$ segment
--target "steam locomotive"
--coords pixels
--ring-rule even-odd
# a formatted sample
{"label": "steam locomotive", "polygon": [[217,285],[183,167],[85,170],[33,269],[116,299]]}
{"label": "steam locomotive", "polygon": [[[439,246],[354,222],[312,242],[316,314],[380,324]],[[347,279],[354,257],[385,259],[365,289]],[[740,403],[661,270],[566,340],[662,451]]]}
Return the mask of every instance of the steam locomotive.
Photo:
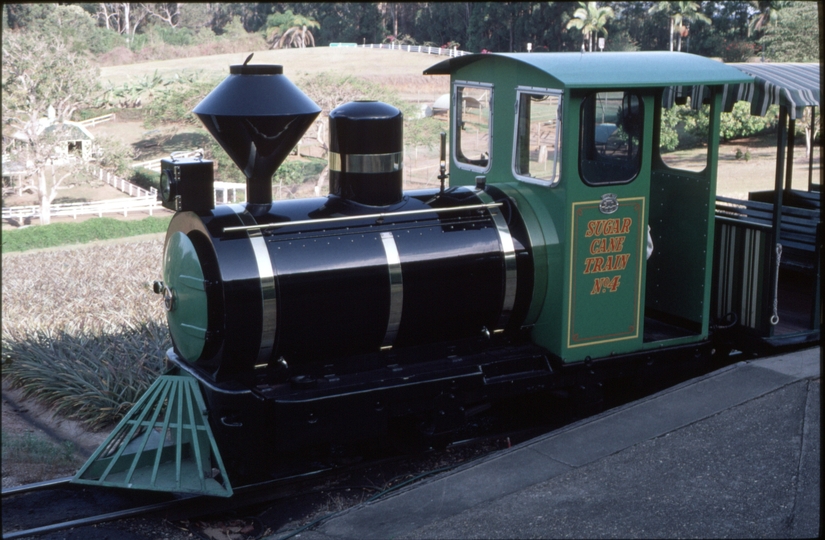
{"label": "steam locomotive", "polygon": [[[451,75],[450,186],[445,185],[447,154],[443,138],[441,187],[403,191],[403,114],[390,104],[357,100],[334,109],[329,116],[329,196],[272,202],[272,176],[321,110],[273,65],[232,65],[229,76],[193,110],[247,177],[247,203],[214,205],[212,162],[199,159],[162,160],[161,198],[175,212],[165,239],[162,279],[154,284],[165,305],[173,347],[168,353],[170,372],[162,376],[75,478],[76,482],[231,496],[233,483],[252,481],[287,456],[324,443],[384,437],[399,427],[445,441],[479,411],[500,399],[556,389],[588,394],[610,375],[645,366],[699,362],[722,350],[712,331],[713,230],[719,119],[727,89],[754,81],[735,68],[693,55],[674,53],[551,54],[473,54],[441,62],[424,73]],[[659,153],[660,112],[671,91],[688,88],[711,106],[707,164],[700,172],[668,168]]]}

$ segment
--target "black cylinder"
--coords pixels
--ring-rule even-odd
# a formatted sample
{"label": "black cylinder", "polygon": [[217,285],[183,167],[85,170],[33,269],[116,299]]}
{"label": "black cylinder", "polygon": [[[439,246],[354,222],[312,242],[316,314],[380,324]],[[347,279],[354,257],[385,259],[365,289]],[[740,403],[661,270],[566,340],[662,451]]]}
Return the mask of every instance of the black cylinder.
{"label": "black cylinder", "polygon": [[329,116],[330,144],[330,194],[356,203],[373,206],[384,206],[396,204],[402,200],[403,176],[403,114],[396,108],[385,103],[374,101],[355,101],[343,105],[333,110]]}
{"label": "black cylinder", "polygon": [[[437,198],[438,190],[426,190],[404,198],[403,209],[376,218],[376,214],[341,216],[339,210],[328,209],[331,200],[316,198],[274,202],[266,214],[253,216],[240,205],[219,205],[207,217],[179,211],[171,222],[167,239],[183,232],[193,245],[194,263],[199,264],[204,278],[195,294],[206,298],[208,322],[200,335],[204,352],[186,360],[211,371],[217,381],[244,378],[260,364],[272,366],[283,357],[292,374],[300,374],[310,364],[392,348],[402,348],[481,336],[485,330],[519,327],[532,296],[531,267],[516,268],[506,261],[530,257],[522,242],[510,240],[508,220],[518,232],[519,214],[504,218],[498,208],[485,209],[486,199],[469,189],[459,189]],[[178,308],[184,338],[191,340],[189,330],[199,325],[185,318],[199,316],[188,305],[180,287]],[[263,231],[231,231],[232,227],[262,225]],[[332,210],[334,218],[317,217]],[[166,252],[167,263],[178,252]]]}

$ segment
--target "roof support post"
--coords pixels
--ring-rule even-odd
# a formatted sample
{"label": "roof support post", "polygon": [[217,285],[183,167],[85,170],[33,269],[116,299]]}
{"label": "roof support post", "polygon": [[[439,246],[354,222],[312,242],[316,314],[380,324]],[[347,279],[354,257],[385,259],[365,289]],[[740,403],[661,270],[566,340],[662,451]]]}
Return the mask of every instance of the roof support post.
{"label": "roof support post", "polygon": [[783,189],[783,177],[785,157],[786,135],[788,116],[788,111],[786,106],[780,105],[779,117],[777,129],[777,150],[775,180],[775,186],[773,218],[773,228],[778,241],[780,231],[781,212]]}
{"label": "roof support post", "polygon": [[789,191],[792,189],[792,181],[793,167],[794,151],[795,129],[795,119],[790,117],[788,122],[787,145],[787,157],[786,162],[785,185],[785,189]]}
{"label": "roof support post", "polygon": [[809,159],[808,184],[808,192],[811,192],[813,184],[812,179],[813,162],[814,146],[814,131],[816,112],[816,107],[812,105],[811,110],[811,128],[810,143],[808,147]]}

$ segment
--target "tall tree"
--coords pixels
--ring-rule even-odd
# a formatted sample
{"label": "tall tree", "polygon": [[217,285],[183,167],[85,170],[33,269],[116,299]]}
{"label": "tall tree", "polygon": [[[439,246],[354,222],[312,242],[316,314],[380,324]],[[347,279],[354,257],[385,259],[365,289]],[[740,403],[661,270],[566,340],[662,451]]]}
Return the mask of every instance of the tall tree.
{"label": "tall tree", "polygon": [[673,6],[673,2],[667,1],[659,1],[649,8],[648,12],[649,14],[664,13],[669,17],[669,29],[670,51],[674,51],[674,32],[675,22],[673,14],[674,11]]}
{"label": "tall tree", "polygon": [[579,2],[580,7],[576,9],[573,14],[573,18],[568,21],[565,26],[567,29],[574,28],[579,29],[582,33],[584,43],[588,43],[588,50],[592,52],[593,48],[593,36],[600,33],[607,37],[608,33],[606,26],[607,22],[615,16],[613,9],[609,7],[600,7],[597,2]]}
{"label": "tall tree", "polygon": [[752,0],[750,3],[756,11],[749,22],[748,27],[748,36],[755,35],[761,35],[769,27],[778,23],[781,16],[781,10],[789,5],[791,2],[783,0],[768,0],[764,1],[758,0]]}
{"label": "tall tree", "polygon": [[677,1],[673,16],[675,30],[678,36],[678,41],[677,50],[681,52],[682,38],[688,36],[689,24],[684,24],[697,20],[710,24],[713,22],[710,18],[700,11],[700,3],[692,1]]}
{"label": "tall tree", "polygon": [[793,2],[782,8],[782,19],[780,24],[771,24],[765,31],[763,36],[759,41],[763,48],[763,54],[766,60],[777,62],[821,62],[820,48],[821,44],[818,9],[822,9],[818,2]]}
{"label": "tall tree", "polygon": [[438,46],[452,41],[464,44],[468,44],[471,11],[473,4],[468,2],[427,2],[422,4],[416,16],[417,36],[422,43],[430,42]]}
{"label": "tall tree", "polygon": [[386,35],[387,31],[382,24],[381,14],[376,3],[309,3],[305,12],[302,7],[301,13],[317,21],[321,26],[315,36],[316,42],[319,46],[327,45],[332,42],[380,43]]}
{"label": "tall tree", "polygon": [[55,144],[59,141],[54,137],[57,130],[45,129],[42,119],[53,110],[56,123],[68,120],[76,109],[92,100],[97,88],[98,72],[84,56],[72,52],[60,38],[44,35],[34,31],[19,32],[7,31],[3,35],[2,94],[2,124],[4,140],[14,138],[23,141],[10,153],[19,161],[28,164],[28,171],[35,180],[34,185],[41,207],[41,224],[48,224],[51,204],[57,194],[57,189],[74,171],[62,171],[59,178],[54,165]]}

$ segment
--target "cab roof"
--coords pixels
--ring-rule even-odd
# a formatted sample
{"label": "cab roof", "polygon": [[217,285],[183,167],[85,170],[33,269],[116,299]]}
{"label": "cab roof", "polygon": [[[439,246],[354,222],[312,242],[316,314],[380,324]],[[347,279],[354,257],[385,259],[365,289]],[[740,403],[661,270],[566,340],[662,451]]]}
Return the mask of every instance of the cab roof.
{"label": "cab roof", "polygon": [[718,61],[692,54],[677,52],[652,51],[647,52],[531,53],[508,53],[474,54],[451,58],[436,64],[424,71],[424,75],[450,74],[463,67],[473,63],[501,59],[530,66],[547,74],[563,88],[591,88],[658,87],[689,85],[709,85],[740,84],[753,82],[753,78],[739,70]]}

